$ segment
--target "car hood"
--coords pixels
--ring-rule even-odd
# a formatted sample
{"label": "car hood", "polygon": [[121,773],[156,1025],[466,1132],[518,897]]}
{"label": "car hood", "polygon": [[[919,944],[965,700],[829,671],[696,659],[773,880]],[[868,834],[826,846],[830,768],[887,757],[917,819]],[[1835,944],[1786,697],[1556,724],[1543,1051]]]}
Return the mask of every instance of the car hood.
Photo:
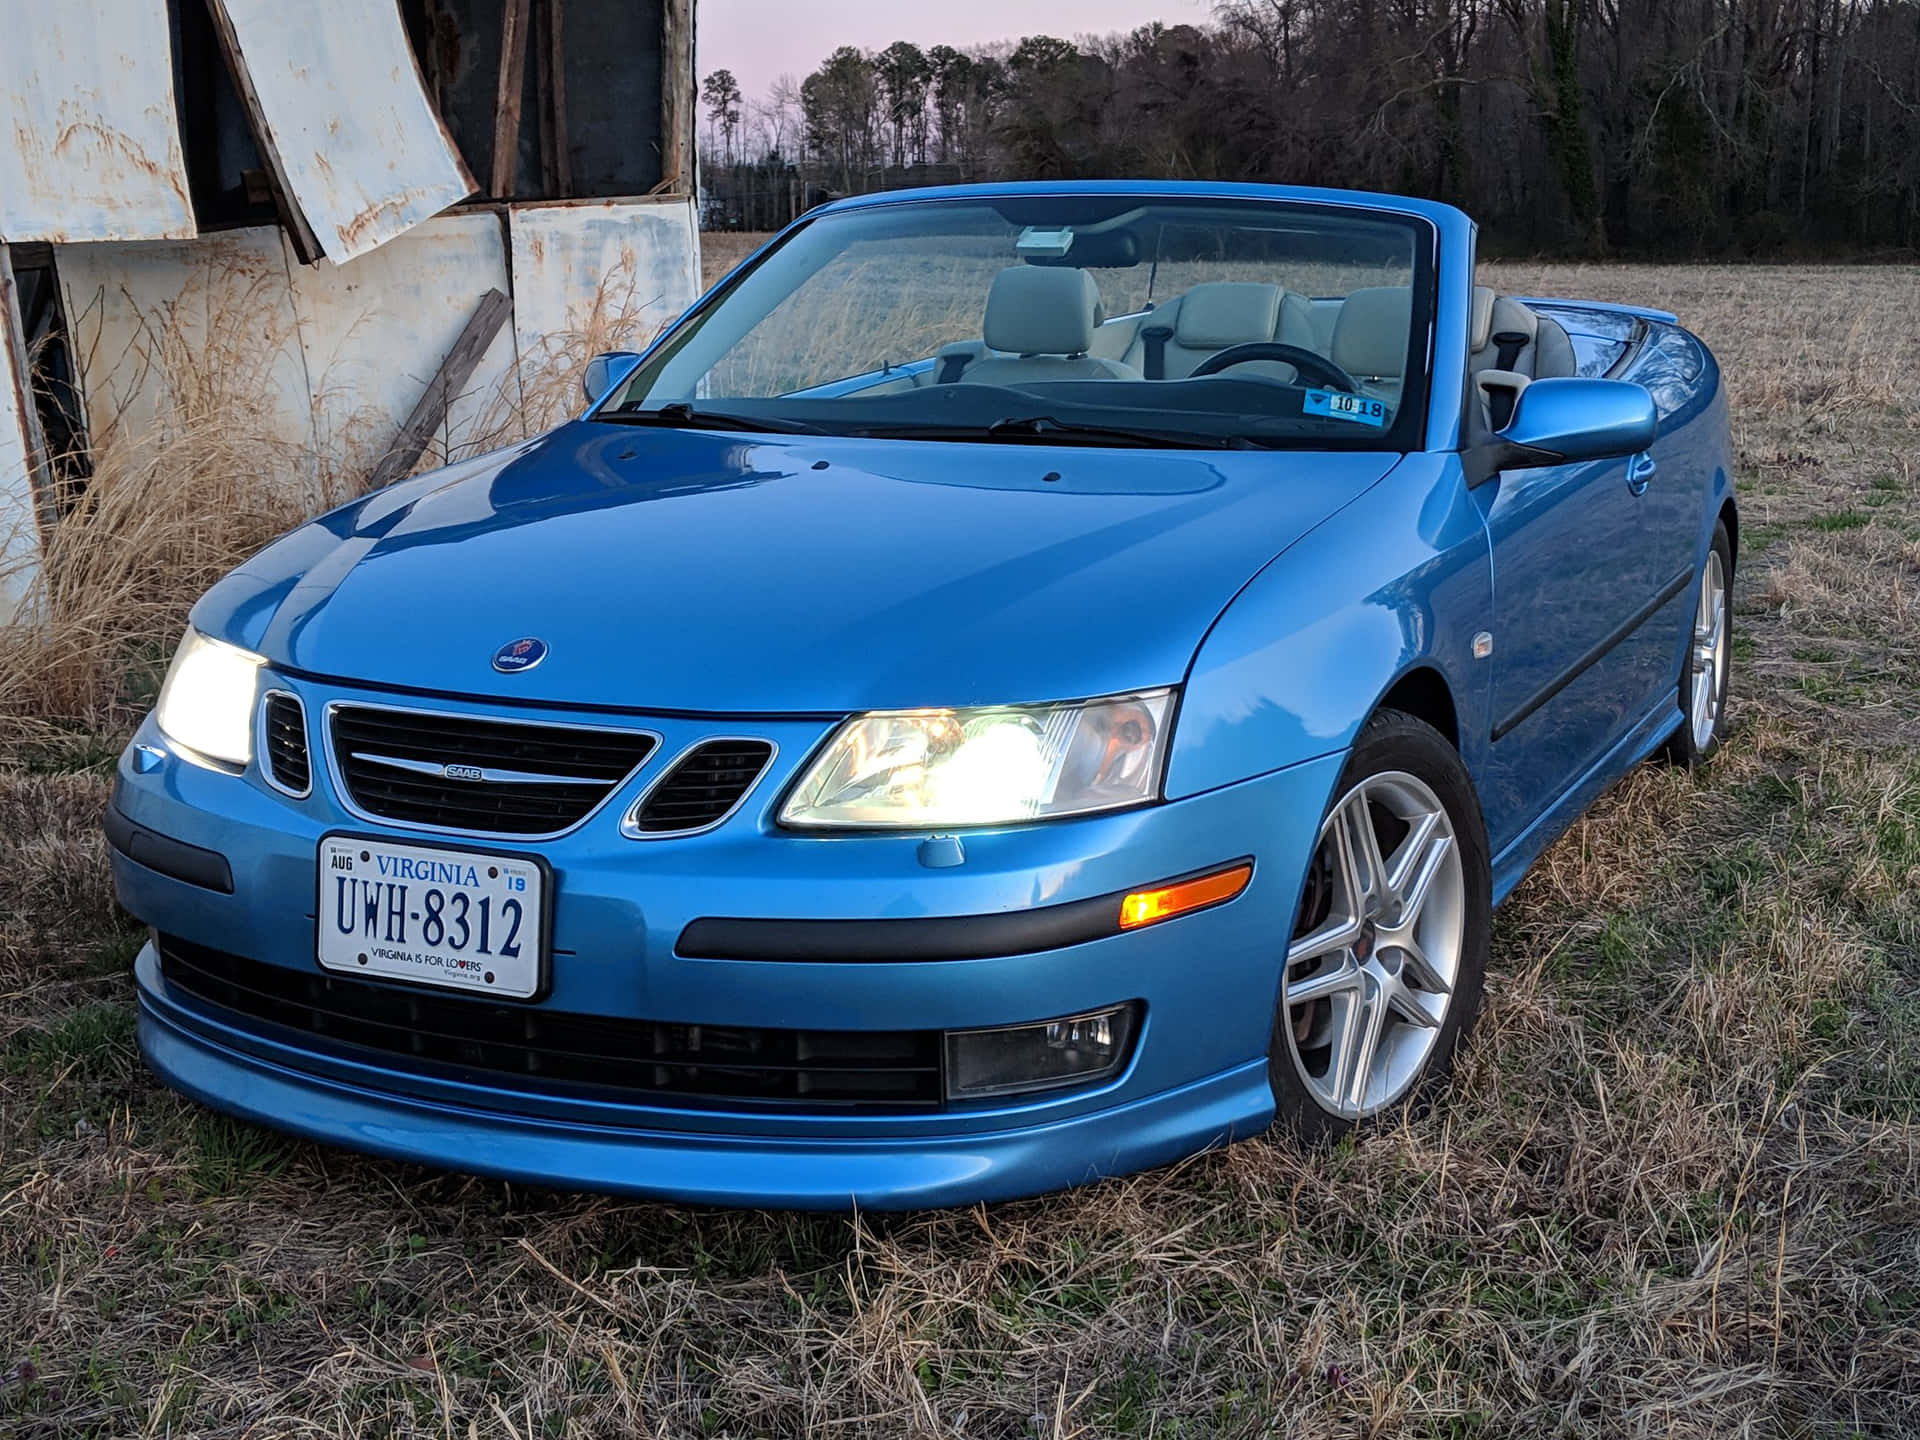
{"label": "car hood", "polygon": [[[1273,558],[1393,467],[1394,454],[1136,450],[712,433],[576,421],[529,444],[410,480],[330,513],[271,546],[207,593],[193,614],[196,626],[299,673],[374,686],[569,705],[714,713],[808,713],[1064,699],[1179,683],[1207,629],[1241,587]],[[545,661],[513,675],[492,668],[495,651],[522,636],[546,641]]]}

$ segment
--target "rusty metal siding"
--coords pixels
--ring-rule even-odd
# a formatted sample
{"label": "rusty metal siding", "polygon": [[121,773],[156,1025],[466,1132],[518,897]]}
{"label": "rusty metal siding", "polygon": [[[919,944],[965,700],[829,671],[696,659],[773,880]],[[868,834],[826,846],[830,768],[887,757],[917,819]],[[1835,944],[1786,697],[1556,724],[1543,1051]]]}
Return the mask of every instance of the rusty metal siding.
{"label": "rusty metal siding", "polygon": [[[511,293],[502,216],[491,212],[468,212],[432,218],[371,253],[342,266],[327,262],[292,269],[292,301],[311,386],[318,444],[329,461],[355,474],[366,473],[391,443],[488,289]],[[456,460],[518,437],[514,339],[510,327],[502,327],[461,393],[453,398],[444,424],[428,445],[425,464]]]}
{"label": "rusty metal siding", "polygon": [[603,349],[638,346],[676,318],[699,294],[699,242],[692,201],[679,199],[514,205],[509,216],[515,309],[514,326],[523,365],[555,363]]}
{"label": "rusty metal siding", "polygon": [[90,0],[85,4],[10,4],[0,25],[0,103],[4,108],[4,128],[0,130],[0,239],[17,242],[182,238],[196,233],[176,117],[167,0]]}
{"label": "rusty metal siding", "polygon": [[288,187],[327,257],[337,262],[363,254],[464,198],[477,188],[426,95],[394,0],[332,0],[326,5],[285,6],[276,0],[215,0],[227,18]]}
{"label": "rusty metal siding", "polygon": [[315,436],[308,380],[298,339],[283,232],[276,225],[215,232],[189,242],[85,244],[55,247],[54,256],[76,355],[84,356],[83,389],[92,446],[162,444],[200,417],[214,415],[263,450],[263,470],[304,466]]}

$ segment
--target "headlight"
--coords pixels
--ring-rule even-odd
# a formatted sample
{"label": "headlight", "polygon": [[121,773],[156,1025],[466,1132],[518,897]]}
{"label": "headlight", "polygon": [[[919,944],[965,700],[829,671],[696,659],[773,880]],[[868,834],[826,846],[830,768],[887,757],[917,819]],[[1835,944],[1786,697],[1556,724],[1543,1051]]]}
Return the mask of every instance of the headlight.
{"label": "headlight", "polygon": [[155,711],[155,720],[163,732],[182,747],[203,756],[235,765],[245,765],[250,757],[256,682],[263,658],[188,629],[168,670]]}
{"label": "headlight", "polygon": [[913,828],[1006,824],[1114,809],[1150,800],[1158,794],[1173,692],[1162,690],[1063,705],[870,713],[845,722],[793,792],[779,818],[788,826],[832,828]]}

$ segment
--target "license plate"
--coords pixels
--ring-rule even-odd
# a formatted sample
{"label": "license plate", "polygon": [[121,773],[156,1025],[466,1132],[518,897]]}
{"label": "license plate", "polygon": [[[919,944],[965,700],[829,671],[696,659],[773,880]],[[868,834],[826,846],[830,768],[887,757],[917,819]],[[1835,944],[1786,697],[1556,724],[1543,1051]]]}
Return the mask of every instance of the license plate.
{"label": "license plate", "polygon": [[351,836],[326,836],[319,845],[317,962],[328,970],[520,999],[539,992],[547,961],[544,953],[547,876],[541,864],[526,857],[386,842]]}

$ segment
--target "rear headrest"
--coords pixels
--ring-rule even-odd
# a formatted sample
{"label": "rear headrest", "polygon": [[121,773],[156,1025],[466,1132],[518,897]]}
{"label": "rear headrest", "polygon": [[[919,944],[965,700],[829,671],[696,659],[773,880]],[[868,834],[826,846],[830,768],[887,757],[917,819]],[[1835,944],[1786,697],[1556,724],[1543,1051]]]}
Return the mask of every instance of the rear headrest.
{"label": "rear headrest", "polygon": [[1403,374],[1410,338],[1412,292],[1406,287],[1373,287],[1354,290],[1343,303],[1332,335],[1331,356],[1333,362],[1357,377],[1399,379]]}
{"label": "rear headrest", "polygon": [[1273,340],[1277,327],[1282,295],[1279,285],[1256,282],[1213,282],[1194,285],[1180,300],[1175,325],[1175,343],[1187,349],[1216,349],[1234,345]]}
{"label": "rear headrest", "polygon": [[1469,353],[1476,353],[1486,348],[1491,339],[1495,293],[1491,287],[1477,285],[1473,288],[1470,318],[1470,332]]}
{"label": "rear headrest", "polygon": [[1100,317],[1101,301],[1096,283],[1089,273],[1077,268],[1017,265],[1004,269],[996,276],[989,294],[983,325],[983,338],[990,349],[1022,355],[1077,355],[1087,352]]}

